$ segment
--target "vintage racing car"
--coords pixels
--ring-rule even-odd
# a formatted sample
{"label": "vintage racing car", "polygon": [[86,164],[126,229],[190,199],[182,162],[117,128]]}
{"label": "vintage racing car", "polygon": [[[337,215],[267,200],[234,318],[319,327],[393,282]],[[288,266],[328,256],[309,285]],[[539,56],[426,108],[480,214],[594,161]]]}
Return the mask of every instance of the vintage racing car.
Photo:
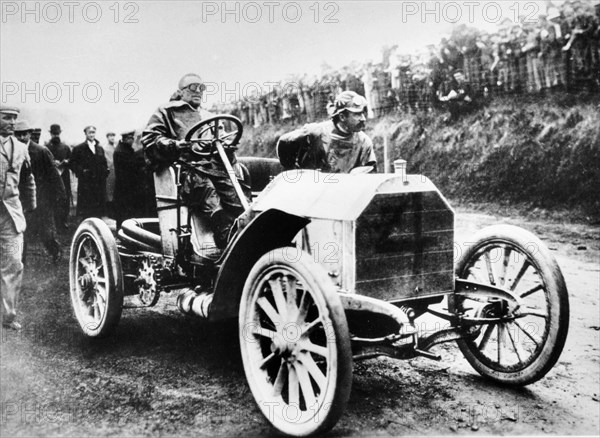
{"label": "vintage racing car", "polygon": [[[73,237],[70,256],[70,294],[75,315],[85,335],[98,338],[112,332],[120,320],[125,295],[136,295],[145,306],[153,306],[163,293],[176,293],[178,306],[182,312],[215,321],[238,317],[241,354],[249,387],[265,417],[276,429],[288,435],[306,436],[332,429],[345,409],[351,390],[353,361],[383,355],[403,359],[421,356],[439,360],[432,346],[454,340],[470,364],[482,375],[506,385],[526,385],[542,378],[558,360],[568,334],[569,306],[567,290],[559,266],[544,244],[534,235],[518,227],[503,225],[485,228],[466,245],[454,243],[454,212],[444,197],[427,177],[402,173],[350,175],[329,174],[311,170],[283,171],[276,159],[239,158],[257,196],[237,220],[236,231],[220,258],[214,259],[214,241],[204,218],[189,214],[178,194],[179,165],[194,165],[182,162],[154,175],[158,217],[125,220],[116,237],[102,220],[92,217],[82,222]],[[228,160],[224,149],[236,146],[242,134],[242,124],[234,116],[222,115],[205,120],[190,130],[186,138],[194,152],[219,154],[240,194],[237,172]],[[434,330],[423,330],[422,318],[437,318],[445,323]]]}

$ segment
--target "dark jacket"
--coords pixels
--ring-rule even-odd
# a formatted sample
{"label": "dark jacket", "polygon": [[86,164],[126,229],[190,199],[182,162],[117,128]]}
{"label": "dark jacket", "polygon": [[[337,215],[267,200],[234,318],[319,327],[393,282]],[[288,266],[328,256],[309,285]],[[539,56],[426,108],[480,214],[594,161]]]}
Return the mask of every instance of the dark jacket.
{"label": "dark jacket", "polygon": [[54,163],[53,156],[47,148],[31,141],[28,143],[28,152],[30,156],[33,175],[34,175],[36,186],[37,214],[43,214],[53,220],[53,211],[57,203],[63,202],[66,196],[64,184]]}
{"label": "dark jacket", "polygon": [[190,129],[201,121],[213,115],[209,112],[201,108],[197,110],[187,103],[183,101],[171,101],[166,104],[159,107],[151,117],[142,135],[142,141],[146,157],[151,166],[154,171],[161,169],[170,165],[180,157],[180,152],[175,145],[175,140],[183,140]]}
{"label": "dark jacket", "polygon": [[142,170],[136,157],[135,152],[132,146],[119,142],[114,152],[113,159],[115,175],[115,180],[113,197],[116,223],[120,225],[123,220],[137,216],[143,199],[143,179]]}
{"label": "dark jacket", "polygon": [[57,138],[56,140],[52,139],[46,143],[46,146],[53,156],[54,162],[61,177],[68,202],[70,202],[72,196],[71,189],[71,184],[70,171],[68,167],[68,163],[71,156],[71,149]]}
{"label": "dark jacket", "polygon": [[85,217],[100,217],[106,214],[106,181],[109,171],[107,162],[104,150],[96,139],[95,144],[95,153],[92,153],[86,141],[74,147],[69,164],[70,168],[78,179],[77,198],[77,215]]}

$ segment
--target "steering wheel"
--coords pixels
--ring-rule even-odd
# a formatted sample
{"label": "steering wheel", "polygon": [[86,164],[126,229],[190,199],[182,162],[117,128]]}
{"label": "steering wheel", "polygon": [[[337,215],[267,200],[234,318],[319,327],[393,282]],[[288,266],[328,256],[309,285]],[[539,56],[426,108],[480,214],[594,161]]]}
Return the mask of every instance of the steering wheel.
{"label": "steering wheel", "polygon": [[221,114],[206,119],[193,126],[187,133],[185,137],[185,141],[191,143],[190,150],[197,155],[206,156],[210,156],[218,154],[215,144],[220,141],[225,150],[235,149],[241,138],[243,130],[243,126],[241,122],[237,117],[225,114]]}

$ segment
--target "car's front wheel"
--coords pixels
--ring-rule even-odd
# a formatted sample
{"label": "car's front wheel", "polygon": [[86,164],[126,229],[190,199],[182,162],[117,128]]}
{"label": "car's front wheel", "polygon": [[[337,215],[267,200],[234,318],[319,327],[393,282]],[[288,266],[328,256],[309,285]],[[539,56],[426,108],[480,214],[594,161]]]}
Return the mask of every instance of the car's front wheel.
{"label": "car's front wheel", "polygon": [[484,229],[475,236],[474,241],[459,259],[456,268],[457,277],[505,289],[515,295],[521,302],[520,307],[512,309],[501,299],[481,297],[472,297],[457,301],[456,312],[467,316],[485,318],[499,321],[479,326],[475,337],[464,339],[457,342],[467,361],[481,374],[501,383],[511,385],[526,385],[541,379],[556,363],[563,349],[568,332],[569,318],[568,292],[559,266],[547,247],[531,233],[518,227],[506,225],[498,225]]}
{"label": "car's front wheel", "polygon": [[305,253],[298,253],[292,248],[280,248],[264,255],[255,265],[245,283],[239,313],[239,332],[242,358],[248,383],[256,401],[268,421],[281,432],[294,436],[305,436],[325,432],[334,426],[345,409],[349,397],[352,380],[352,357],[346,316],[335,287],[326,272]]}

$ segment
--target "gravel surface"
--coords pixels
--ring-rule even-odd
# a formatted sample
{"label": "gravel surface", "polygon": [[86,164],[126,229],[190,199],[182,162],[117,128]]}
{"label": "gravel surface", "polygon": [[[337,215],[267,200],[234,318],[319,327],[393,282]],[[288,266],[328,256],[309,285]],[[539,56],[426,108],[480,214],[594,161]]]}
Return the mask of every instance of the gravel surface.
{"label": "gravel surface", "polygon": [[[1,436],[225,436],[276,435],[257,408],[246,382],[239,353],[236,328],[232,323],[211,325],[179,314],[171,297],[165,295],[154,309],[125,309],[116,333],[106,340],[85,339],[72,315],[69,298],[67,249],[70,235],[63,235],[65,255],[56,267],[47,261],[40,246],[31,247],[21,302],[23,332],[1,332],[0,379],[1,401],[0,432]],[[444,358],[440,363],[423,358],[402,361],[380,358],[355,363],[353,385],[349,406],[330,436],[399,435],[599,435],[599,368],[600,226],[528,220],[516,215],[509,218],[458,208],[456,218],[456,241],[467,241],[475,230],[496,223],[511,223],[532,230],[552,249],[563,271],[569,289],[571,312],[569,337],[559,362],[543,380],[521,389],[502,388],[480,377],[467,363],[454,343],[433,347]]]}

